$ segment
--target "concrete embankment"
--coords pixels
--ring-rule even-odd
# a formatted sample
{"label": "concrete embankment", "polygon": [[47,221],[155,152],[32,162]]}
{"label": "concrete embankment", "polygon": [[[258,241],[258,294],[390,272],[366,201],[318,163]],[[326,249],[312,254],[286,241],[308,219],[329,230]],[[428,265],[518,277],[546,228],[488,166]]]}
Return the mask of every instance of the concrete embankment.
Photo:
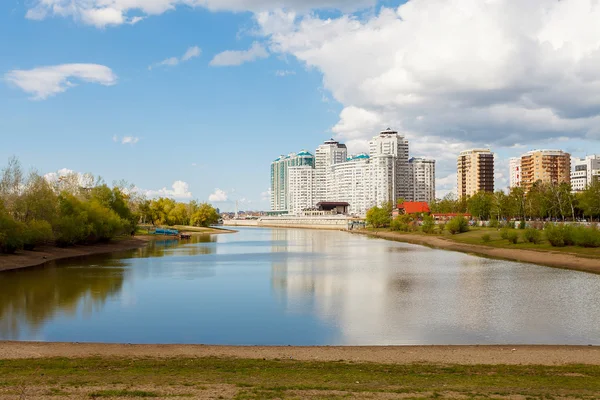
{"label": "concrete embankment", "polygon": [[256,220],[228,220],[224,221],[224,226],[236,226],[259,227],[288,228],[314,229],[331,230],[347,230],[349,225],[352,220],[345,218],[333,217],[313,218],[291,217],[287,218],[283,217],[275,217],[271,218],[267,217]]}

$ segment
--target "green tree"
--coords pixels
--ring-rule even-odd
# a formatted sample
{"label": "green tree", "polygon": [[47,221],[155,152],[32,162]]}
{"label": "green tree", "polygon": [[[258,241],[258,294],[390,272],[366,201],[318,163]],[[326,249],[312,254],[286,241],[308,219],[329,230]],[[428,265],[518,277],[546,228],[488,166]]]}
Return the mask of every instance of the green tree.
{"label": "green tree", "polygon": [[600,181],[594,180],[592,184],[585,190],[580,194],[579,199],[580,205],[583,211],[585,216],[589,217],[592,220],[596,219],[600,220]]}
{"label": "green tree", "polygon": [[493,195],[487,192],[481,192],[477,193],[471,197],[467,201],[467,207],[470,214],[477,217],[481,220],[488,220],[491,214],[494,200]]}
{"label": "green tree", "polygon": [[201,203],[198,207],[195,213],[192,215],[190,223],[194,226],[198,226],[207,227],[214,224],[218,223],[220,217],[215,208],[207,203]]}
{"label": "green tree", "polygon": [[375,228],[382,228],[390,226],[391,218],[391,206],[387,203],[382,205],[382,207],[375,206],[367,211],[366,220],[367,224]]}

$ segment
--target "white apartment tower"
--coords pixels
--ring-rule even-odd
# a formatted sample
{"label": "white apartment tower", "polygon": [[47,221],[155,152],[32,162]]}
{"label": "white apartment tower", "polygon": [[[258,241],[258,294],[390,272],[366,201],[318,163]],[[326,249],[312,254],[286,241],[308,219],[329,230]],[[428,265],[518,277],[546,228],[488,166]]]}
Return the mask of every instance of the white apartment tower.
{"label": "white apartment tower", "polygon": [[330,200],[329,196],[333,191],[332,167],[337,164],[344,163],[347,158],[347,146],[332,139],[330,139],[319,146],[316,150],[314,161],[315,161],[314,182],[314,197],[315,203]]}
{"label": "white apartment tower", "polygon": [[337,164],[332,167],[333,171],[333,180],[334,184],[330,200],[341,202],[346,202],[350,204],[349,213],[356,215],[365,215],[368,209],[375,205],[371,195],[372,189],[372,170],[369,157],[366,153],[348,157],[346,162]]}
{"label": "white apartment tower", "polygon": [[409,145],[404,136],[388,128],[387,130],[383,131],[369,142],[369,154],[373,171],[373,194],[375,202],[379,205],[385,202],[391,202],[395,205],[400,198],[407,200],[411,200],[410,188],[409,167],[408,163],[409,157]]}
{"label": "white apartment tower", "polygon": [[315,205],[313,196],[314,194],[314,173],[315,169],[310,165],[304,165],[298,166],[289,167],[288,174],[289,207],[288,208],[289,214],[295,215],[299,215],[302,211]]}
{"label": "white apartment tower", "polygon": [[510,176],[509,181],[509,185],[511,188],[516,187],[520,187],[521,183],[522,176],[521,165],[521,157],[515,157],[514,158],[510,158],[509,162]]}
{"label": "white apartment tower", "polygon": [[409,161],[409,175],[411,178],[411,183],[410,188],[411,192],[407,199],[407,200],[412,201],[425,202],[430,203],[435,200],[435,160],[422,158],[411,158]]}
{"label": "white apartment tower", "polygon": [[595,181],[600,181],[600,155],[591,155],[584,158],[574,158],[571,173],[571,184],[573,192],[579,192],[584,190],[590,186]]}
{"label": "white apartment tower", "polygon": [[[282,155],[271,163],[271,210],[284,213],[290,211],[289,169],[292,167],[307,166],[314,167],[315,157],[310,153],[304,150],[298,153],[292,153],[286,156]],[[310,190],[314,190],[312,184]]]}

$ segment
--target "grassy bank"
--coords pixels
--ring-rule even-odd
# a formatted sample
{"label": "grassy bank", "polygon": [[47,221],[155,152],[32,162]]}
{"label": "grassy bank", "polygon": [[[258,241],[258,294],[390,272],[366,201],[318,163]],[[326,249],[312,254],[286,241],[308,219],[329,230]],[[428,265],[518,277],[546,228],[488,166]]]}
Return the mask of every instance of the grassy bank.
{"label": "grassy bank", "polygon": [[179,397],[212,399],[332,399],[353,398],[390,399],[461,398],[530,399],[597,398],[600,393],[600,366],[587,365],[540,366],[407,364],[403,365],[341,362],[310,362],[304,361],[207,358],[182,359],[124,358],[94,358],[62,359],[10,360],[0,361],[0,397],[26,398],[152,398]]}

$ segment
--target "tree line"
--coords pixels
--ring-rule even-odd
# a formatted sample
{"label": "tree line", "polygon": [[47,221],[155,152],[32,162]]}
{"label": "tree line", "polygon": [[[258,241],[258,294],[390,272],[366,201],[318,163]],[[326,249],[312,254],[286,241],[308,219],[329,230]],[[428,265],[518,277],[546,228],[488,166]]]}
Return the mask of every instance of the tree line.
{"label": "tree line", "polygon": [[431,213],[468,213],[480,220],[502,220],[517,219],[522,221],[534,219],[544,220],[548,219],[562,221],[587,219],[594,221],[600,221],[600,182],[596,181],[590,186],[580,193],[572,193],[570,184],[555,184],[536,182],[527,194],[522,187],[513,187],[508,194],[502,191],[491,192],[480,192],[468,198],[457,199],[451,193],[440,200],[433,201],[430,205]]}
{"label": "tree line", "polygon": [[209,205],[192,202],[188,204],[178,203],[170,199],[147,200],[132,186],[123,181],[115,183],[110,187],[101,179],[89,174],[81,175],[73,172],[50,180],[35,171],[25,173],[17,158],[12,158],[0,176],[0,253],[13,253],[20,249],[32,250],[40,245],[53,244],[62,247],[80,244],[91,244],[108,241],[120,235],[133,235],[141,220],[146,220],[155,225],[185,225],[206,226],[216,223],[219,218],[216,210]]}

